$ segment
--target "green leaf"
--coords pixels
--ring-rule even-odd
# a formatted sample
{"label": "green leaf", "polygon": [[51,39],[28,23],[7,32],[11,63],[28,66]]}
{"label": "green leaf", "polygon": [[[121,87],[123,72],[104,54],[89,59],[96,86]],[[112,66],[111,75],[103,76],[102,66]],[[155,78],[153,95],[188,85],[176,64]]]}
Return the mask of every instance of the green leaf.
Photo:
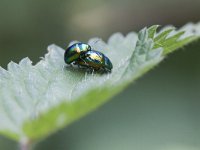
{"label": "green leaf", "polygon": [[163,54],[165,55],[172,52],[177,49],[183,47],[183,46],[188,44],[194,41],[199,39],[200,31],[199,32],[200,27],[200,23],[196,24],[189,23],[183,27],[177,31],[176,32],[174,27],[166,27],[161,30],[153,40],[154,40],[154,48],[162,47],[164,50]]}
{"label": "green leaf", "polygon": [[151,26],[148,30],[148,37],[152,39],[153,39],[158,28],[159,27],[161,26],[158,25],[155,25]]}
{"label": "green leaf", "polygon": [[133,32],[124,37],[121,33],[116,33],[109,38],[108,43],[102,41],[96,42],[96,38],[90,40],[89,44],[95,49],[102,52],[111,59],[114,67],[111,74],[88,73],[84,70],[65,65],[63,58],[64,52],[65,50],[55,45],[48,46],[48,52],[42,60],[35,65],[27,58],[22,59],[18,64],[10,62],[7,70],[0,68],[0,133],[17,141],[34,141],[44,138],[69,124],[97,108],[109,100],[113,96],[120,92],[131,83],[158,64],[167,54],[192,42],[199,39],[200,33],[200,24],[189,24],[180,29],[179,31],[175,31],[174,28],[164,28],[158,33],[156,33],[158,26],[153,26],[149,28],[145,28],[137,34]]}

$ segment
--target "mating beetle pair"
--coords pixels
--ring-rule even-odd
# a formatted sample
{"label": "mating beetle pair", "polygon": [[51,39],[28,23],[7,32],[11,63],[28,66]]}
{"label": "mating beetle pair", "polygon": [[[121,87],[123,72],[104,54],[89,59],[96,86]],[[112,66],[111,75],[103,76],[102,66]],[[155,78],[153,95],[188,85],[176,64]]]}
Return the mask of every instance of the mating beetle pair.
{"label": "mating beetle pair", "polygon": [[93,50],[92,49],[90,45],[82,43],[76,43],[67,48],[64,55],[64,59],[67,64],[72,64],[84,67],[89,68],[93,70],[102,70],[106,72],[111,72],[111,71],[113,67],[111,62],[108,57],[103,54],[103,53]]}

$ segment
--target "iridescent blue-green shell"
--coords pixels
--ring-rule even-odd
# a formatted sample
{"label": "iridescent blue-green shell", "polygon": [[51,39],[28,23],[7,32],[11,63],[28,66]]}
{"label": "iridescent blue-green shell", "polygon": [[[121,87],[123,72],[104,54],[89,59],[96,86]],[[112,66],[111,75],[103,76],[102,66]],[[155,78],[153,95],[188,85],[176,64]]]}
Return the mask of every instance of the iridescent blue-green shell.
{"label": "iridescent blue-green shell", "polygon": [[79,58],[81,59],[76,62],[76,63],[81,66],[85,66],[91,68],[95,70],[98,70],[103,69],[104,71],[108,71],[110,72],[112,70],[113,66],[111,62],[108,57],[103,54],[103,53],[93,50],[92,50],[90,51],[85,52],[83,57]]}
{"label": "iridescent blue-green shell", "polygon": [[90,51],[91,50],[91,46],[87,44],[81,43],[76,43],[68,47],[66,51],[65,50],[64,59],[67,64],[73,63],[72,62],[76,61],[80,58],[81,54],[87,51]]}
{"label": "iridescent blue-green shell", "polygon": [[104,62],[104,66],[106,69],[111,71],[113,67],[113,66],[109,58],[104,55],[105,56],[104,59],[105,59]]}

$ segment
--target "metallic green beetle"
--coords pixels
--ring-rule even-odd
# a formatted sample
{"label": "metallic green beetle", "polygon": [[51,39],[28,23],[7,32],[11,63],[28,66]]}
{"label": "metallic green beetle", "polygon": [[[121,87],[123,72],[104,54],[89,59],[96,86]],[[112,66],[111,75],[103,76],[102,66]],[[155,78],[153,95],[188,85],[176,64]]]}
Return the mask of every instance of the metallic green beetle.
{"label": "metallic green beetle", "polygon": [[94,70],[102,70],[107,72],[111,72],[111,71],[113,67],[112,63],[111,62],[107,56],[106,56],[102,53],[94,50],[90,50],[90,51],[85,52],[83,56],[77,61],[76,61],[75,65],[76,63],[77,65],[93,69]]}
{"label": "metallic green beetle", "polygon": [[67,48],[67,50],[66,50],[64,55],[64,59],[67,64],[72,64],[70,63],[75,62],[82,56],[80,55],[84,55],[84,53],[91,50],[91,46],[87,44],[81,43],[76,43]]}

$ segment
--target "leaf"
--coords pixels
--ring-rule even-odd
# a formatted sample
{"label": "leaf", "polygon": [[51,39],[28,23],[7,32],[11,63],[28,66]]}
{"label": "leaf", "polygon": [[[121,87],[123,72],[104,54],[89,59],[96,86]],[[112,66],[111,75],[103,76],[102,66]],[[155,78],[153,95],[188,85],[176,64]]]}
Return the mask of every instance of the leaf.
{"label": "leaf", "polygon": [[137,34],[134,32],[130,33],[125,37],[119,33],[114,34],[109,38],[108,43],[102,41],[96,42],[96,38],[90,40],[89,44],[95,49],[102,52],[111,59],[114,67],[111,74],[88,73],[84,70],[65,65],[63,58],[64,52],[65,50],[55,45],[48,46],[48,52],[42,60],[35,65],[27,58],[22,59],[18,64],[11,62],[8,65],[8,71],[0,67],[0,133],[17,141],[33,141],[41,139],[58,130],[59,129],[64,127],[95,109],[109,100],[113,96],[120,92],[131,83],[158,64],[167,54],[192,42],[199,39],[200,33],[200,24],[189,24],[185,26],[178,31],[175,31],[174,28],[164,28],[158,33],[156,33],[158,26],[153,26],[149,28],[145,28]]}
{"label": "leaf", "polygon": [[148,30],[148,37],[152,39],[153,39],[157,30],[159,26],[160,25],[155,25],[151,26]]}
{"label": "leaf", "polygon": [[200,31],[199,32],[200,27],[200,23],[196,24],[189,23],[177,31],[173,30],[176,28],[172,27],[167,27],[162,29],[159,33],[154,39],[154,48],[162,47],[164,50],[163,54],[165,55],[172,52],[177,49],[183,47],[183,45],[186,45],[194,41],[199,39]]}

